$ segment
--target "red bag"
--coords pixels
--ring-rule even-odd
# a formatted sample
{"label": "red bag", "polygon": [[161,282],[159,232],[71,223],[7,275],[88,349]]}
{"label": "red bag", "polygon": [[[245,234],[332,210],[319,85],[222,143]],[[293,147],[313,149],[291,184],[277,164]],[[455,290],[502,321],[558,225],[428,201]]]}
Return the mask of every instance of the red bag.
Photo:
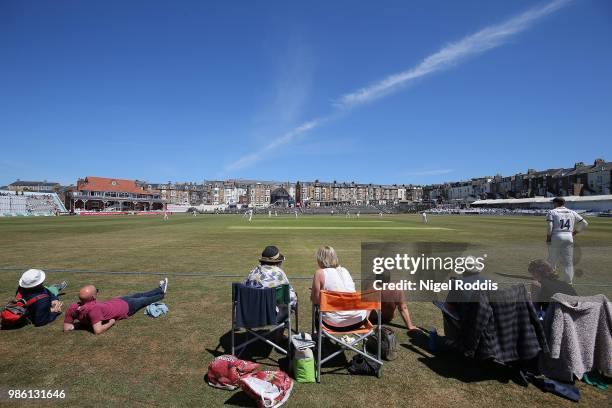
{"label": "red bag", "polygon": [[223,355],[216,358],[209,364],[207,376],[208,378],[208,384],[214,387],[222,389],[233,390],[239,387],[239,381],[242,376],[249,374],[253,372],[260,367],[260,364],[254,363],[247,361],[241,360],[231,355]]}
{"label": "red bag", "polygon": [[4,327],[15,326],[23,322],[26,318],[27,308],[39,300],[48,297],[48,294],[41,294],[31,298],[27,301],[24,300],[20,292],[17,292],[15,298],[6,304],[6,305],[0,314],[1,324]]}
{"label": "red bag", "polygon": [[245,393],[255,400],[259,408],[274,408],[279,407],[285,403],[289,397],[293,387],[294,381],[289,375],[282,371],[261,371],[256,373],[245,376],[240,379],[240,386]]}

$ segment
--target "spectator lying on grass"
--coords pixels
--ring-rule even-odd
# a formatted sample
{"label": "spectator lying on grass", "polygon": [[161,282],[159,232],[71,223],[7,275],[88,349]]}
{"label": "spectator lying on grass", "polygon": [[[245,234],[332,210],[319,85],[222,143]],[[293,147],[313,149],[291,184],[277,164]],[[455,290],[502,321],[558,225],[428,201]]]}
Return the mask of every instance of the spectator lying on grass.
{"label": "spectator lying on grass", "polygon": [[23,273],[19,281],[19,286],[16,292],[21,294],[22,298],[27,301],[37,297],[39,298],[27,307],[26,315],[29,321],[33,323],[36,327],[45,325],[55,320],[61,313],[62,302],[60,301],[58,295],[67,285],[66,281],[46,287],[45,288],[44,283],[46,276],[44,271],[37,269],[29,269]]}
{"label": "spectator lying on grass", "polygon": [[160,282],[158,287],[148,292],[137,293],[126,296],[114,298],[110,300],[98,302],[97,297],[98,290],[92,285],[87,285],[81,288],[79,292],[79,302],[71,304],[66,312],[64,320],[64,331],[70,331],[75,329],[75,324],[84,328],[91,328],[95,334],[100,334],[104,332],[114,325],[117,321],[131,316],[141,309],[164,298],[168,285],[168,279],[166,278]]}

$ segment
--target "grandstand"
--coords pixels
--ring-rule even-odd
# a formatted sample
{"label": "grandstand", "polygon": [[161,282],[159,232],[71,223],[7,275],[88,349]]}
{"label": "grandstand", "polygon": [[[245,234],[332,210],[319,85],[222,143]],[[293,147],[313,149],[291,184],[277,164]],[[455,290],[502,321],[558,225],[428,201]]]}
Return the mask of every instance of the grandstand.
{"label": "grandstand", "polygon": [[[552,208],[552,201],[554,197],[533,197],[531,198],[492,199],[478,200],[471,204],[472,207],[495,209],[522,210],[539,210]],[[584,210],[594,212],[602,212],[612,210],[612,195],[595,195],[593,196],[565,196],[566,207],[575,210]]]}
{"label": "grandstand", "polygon": [[51,216],[68,212],[56,193],[23,192],[19,192],[4,190],[0,190],[0,217],[13,216]]}

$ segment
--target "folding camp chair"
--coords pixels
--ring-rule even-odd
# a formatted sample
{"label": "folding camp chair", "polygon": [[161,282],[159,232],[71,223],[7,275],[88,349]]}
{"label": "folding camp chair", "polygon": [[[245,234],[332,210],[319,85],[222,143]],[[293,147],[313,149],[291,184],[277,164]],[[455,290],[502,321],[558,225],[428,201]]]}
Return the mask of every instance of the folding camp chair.
{"label": "folding camp chair", "polygon": [[[298,312],[297,305],[293,311],[290,305],[290,288],[288,284],[282,285],[275,288],[257,288],[249,287],[241,283],[232,283],[232,312],[231,349],[232,355],[236,355],[236,351],[242,349],[239,354],[243,351],[246,346],[258,340],[267,343],[283,353],[289,355],[291,343],[291,313],[295,314],[296,325],[295,332],[298,332],[297,319]],[[267,338],[281,328],[286,328],[289,332],[287,348],[284,348]],[[240,345],[235,345],[235,334],[238,329],[245,329],[247,333],[254,336]],[[277,312],[277,306],[287,306],[278,308],[282,311]],[[265,330],[264,334],[257,332]],[[271,302],[266,301],[273,297]]]}
{"label": "folding camp chair", "polygon": [[[370,360],[382,365],[381,356],[381,304],[379,291],[357,292],[335,292],[322,290],[320,294],[320,305],[313,305],[313,333],[317,333],[316,380],[320,383],[321,369],[322,365],[347,349],[351,350]],[[357,310],[377,310],[378,324],[376,328],[366,319],[362,326],[354,330],[337,332],[330,329],[323,325],[322,316],[323,312],[354,311]],[[322,359],[322,342],[324,336],[339,345],[340,349]],[[377,353],[375,357],[366,352],[366,340],[373,335],[377,335]],[[350,342],[345,342],[339,337],[352,334],[358,337]],[[362,342],[362,351],[355,347]]]}

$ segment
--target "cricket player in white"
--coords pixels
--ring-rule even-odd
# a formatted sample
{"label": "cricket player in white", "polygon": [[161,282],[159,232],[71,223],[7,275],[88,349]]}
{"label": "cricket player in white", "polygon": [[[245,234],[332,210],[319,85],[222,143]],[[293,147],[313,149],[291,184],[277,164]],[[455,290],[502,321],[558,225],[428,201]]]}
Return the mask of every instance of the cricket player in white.
{"label": "cricket player in white", "polygon": [[427,224],[428,222],[427,218],[427,214],[424,212],[421,213],[422,223]]}
{"label": "cricket player in white", "polygon": [[588,225],[587,221],[581,216],[574,211],[564,207],[565,201],[562,197],[558,197],[553,200],[554,207],[548,214],[546,219],[548,224],[547,235],[547,243],[549,243],[549,256],[548,261],[555,270],[560,257],[564,270],[564,274],[560,276],[560,279],[568,283],[572,284],[574,275],[573,266],[573,236],[585,229]]}
{"label": "cricket player in white", "polygon": [[253,209],[250,209],[249,213],[249,217],[248,221],[250,222],[252,221],[253,213]]}

